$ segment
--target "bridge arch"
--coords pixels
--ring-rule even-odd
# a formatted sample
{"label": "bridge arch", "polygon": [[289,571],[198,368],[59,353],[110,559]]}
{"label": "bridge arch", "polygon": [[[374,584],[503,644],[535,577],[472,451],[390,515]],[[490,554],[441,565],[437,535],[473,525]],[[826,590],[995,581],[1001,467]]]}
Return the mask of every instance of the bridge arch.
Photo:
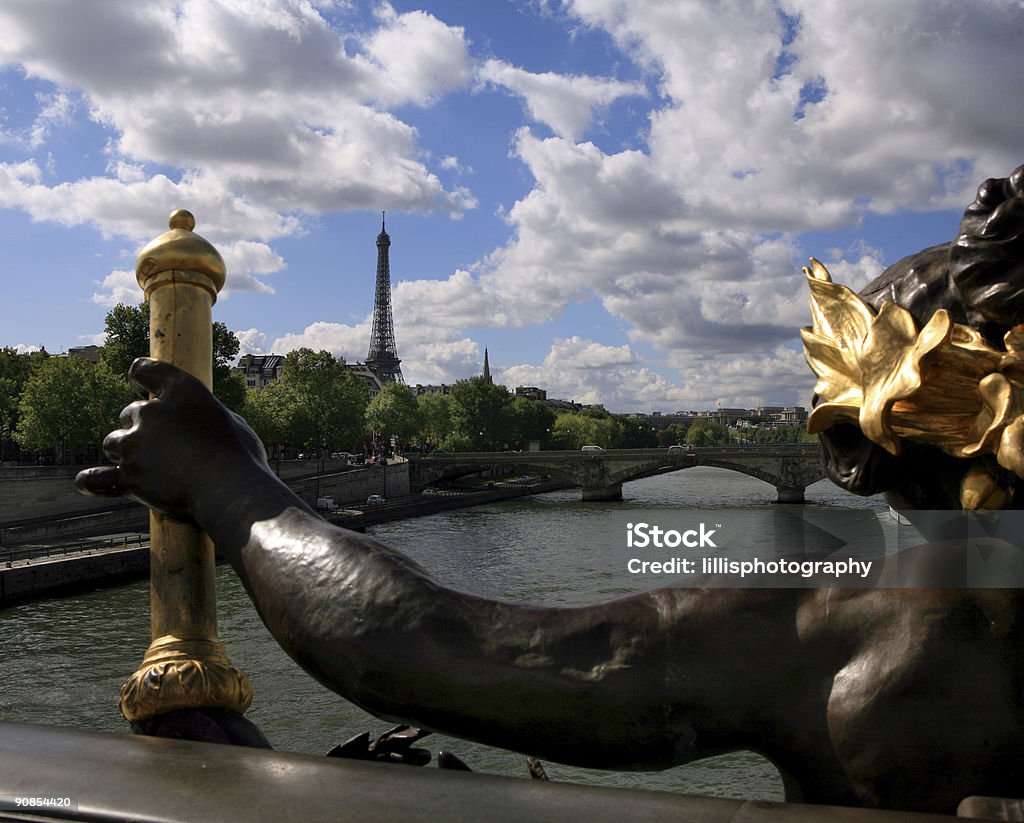
{"label": "bridge arch", "polygon": [[754,447],[747,448],[715,447],[672,453],[659,449],[610,450],[598,452],[561,451],[514,453],[459,453],[440,455],[411,456],[412,481],[426,484],[491,469],[514,467],[522,472],[548,475],[581,488],[583,500],[621,500],[623,483],[644,477],[704,465],[743,473],[773,485],[777,490],[778,502],[802,502],[806,486],[826,477],[819,446],[797,444],[792,446]]}

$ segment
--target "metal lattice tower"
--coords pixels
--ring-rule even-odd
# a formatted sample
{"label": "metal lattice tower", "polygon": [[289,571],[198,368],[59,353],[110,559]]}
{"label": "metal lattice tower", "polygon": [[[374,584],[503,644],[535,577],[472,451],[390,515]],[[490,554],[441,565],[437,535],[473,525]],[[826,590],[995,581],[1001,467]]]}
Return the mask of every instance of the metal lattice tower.
{"label": "metal lattice tower", "polygon": [[376,374],[382,383],[404,383],[396,348],[391,305],[391,285],[389,261],[390,238],[385,230],[384,217],[382,212],[382,229],[376,241],[378,251],[372,333],[366,364],[368,368]]}

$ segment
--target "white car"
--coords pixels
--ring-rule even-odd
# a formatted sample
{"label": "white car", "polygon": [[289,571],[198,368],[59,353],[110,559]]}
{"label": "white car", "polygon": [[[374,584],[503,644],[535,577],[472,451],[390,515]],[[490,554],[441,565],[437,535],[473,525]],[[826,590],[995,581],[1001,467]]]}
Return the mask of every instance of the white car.
{"label": "white car", "polygon": [[381,504],[385,502],[385,498],[381,495],[374,494],[369,496],[366,501],[367,504],[374,505]]}

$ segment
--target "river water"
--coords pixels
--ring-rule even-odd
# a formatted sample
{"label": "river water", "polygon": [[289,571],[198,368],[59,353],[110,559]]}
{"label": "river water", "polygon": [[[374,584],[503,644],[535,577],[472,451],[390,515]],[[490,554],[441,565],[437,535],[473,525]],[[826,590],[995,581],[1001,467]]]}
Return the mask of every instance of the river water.
{"label": "river water", "polygon": [[[657,586],[684,583],[680,575],[629,574],[626,563],[632,558],[660,560],[681,551],[626,546],[630,524],[663,522],[681,531],[715,530],[710,542],[747,546],[766,555],[778,555],[787,539],[806,539],[806,521],[816,521],[815,534],[838,530],[829,525],[849,515],[876,538],[899,541],[898,527],[881,501],[852,499],[824,481],[808,489],[806,506],[774,506],[775,489],[738,473],[700,467],[625,484],[622,503],[580,503],[578,489],[381,525],[371,534],[412,556],[442,582],[476,594],[555,605],[588,602]],[[139,662],[149,642],[148,584],[142,582],[70,597],[23,604],[0,611],[0,718],[108,731],[126,730],[116,706],[119,687]],[[233,572],[224,566],[218,570],[219,631],[234,662],[251,676],[256,697],[248,714],[276,748],[319,755],[361,731],[379,734],[389,727],[314,682],[282,653],[263,626]],[[781,781],[771,765],[755,754],[740,752],[656,773],[607,773],[545,763],[551,779],[767,800],[782,799]],[[420,744],[434,752],[443,749],[455,753],[476,770],[526,778],[524,756],[432,734]]]}

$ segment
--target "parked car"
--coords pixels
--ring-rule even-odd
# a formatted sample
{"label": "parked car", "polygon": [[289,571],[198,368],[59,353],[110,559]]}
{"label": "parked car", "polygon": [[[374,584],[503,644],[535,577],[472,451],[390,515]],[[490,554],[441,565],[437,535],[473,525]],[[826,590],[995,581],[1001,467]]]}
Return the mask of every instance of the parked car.
{"label": "parked car", "polygon": [[366,501],[367,504],[374,505],[381,504],[385,502],[385,498],[381,495],[373,494],[368,497]]}
{"label": "parked car", "polygon": [[603,452],[605,449],[597,445],[585,445],[581,448],[583,452]]}

